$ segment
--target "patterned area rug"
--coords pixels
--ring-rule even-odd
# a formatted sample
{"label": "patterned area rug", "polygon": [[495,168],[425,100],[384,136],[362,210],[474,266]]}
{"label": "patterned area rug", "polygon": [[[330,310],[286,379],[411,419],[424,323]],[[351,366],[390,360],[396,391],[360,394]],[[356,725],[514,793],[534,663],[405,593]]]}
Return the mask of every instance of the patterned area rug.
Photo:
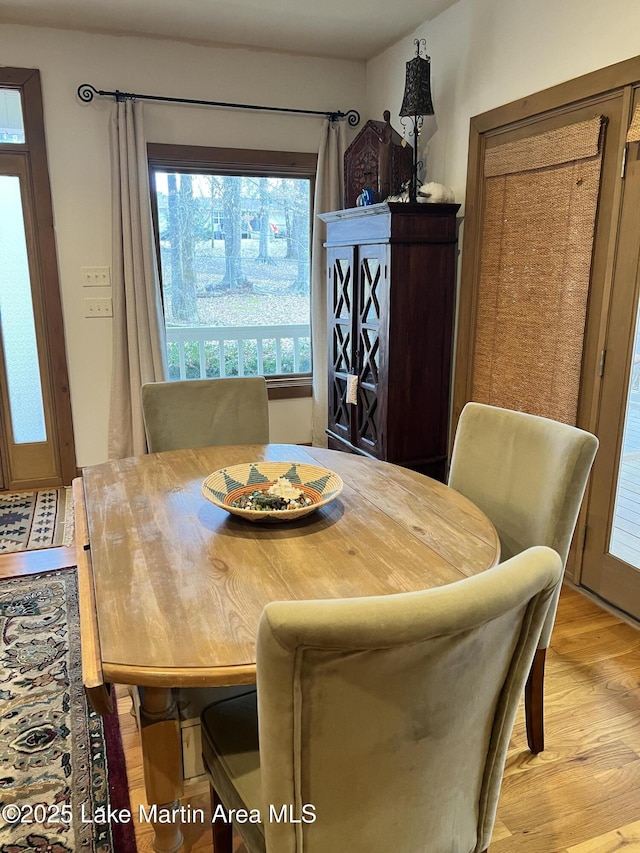
{"label": "patterned area rug", "polygon": [[136,853],[133,824],[108,821],[109,809],[130,809],[125,764],[116,712],[103,718],[88,708],[82,683],[76,569],[65,569],[60,571],[0,580],[0,853]]}
{"label": "patterned area rug", "polygon": [[16,493],[0,493],[0,554],[26,550],[32,550],[71,544],[73,540],[74,521],[71,488],[65,488]]}

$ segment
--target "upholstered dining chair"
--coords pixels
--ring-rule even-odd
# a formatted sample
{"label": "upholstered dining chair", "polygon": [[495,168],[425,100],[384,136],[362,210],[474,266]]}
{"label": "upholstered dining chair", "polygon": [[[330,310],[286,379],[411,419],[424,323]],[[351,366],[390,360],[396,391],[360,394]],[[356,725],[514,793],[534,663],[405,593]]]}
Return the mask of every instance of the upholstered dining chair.
{"label": "upholstered dining chair", "polygon": [[[268,398],[265,377],[245,377],[146,383],[142,387],[142,405],[148,451],[151,453],[216,445],[265,444],[269,442]],[[203,690],[199,691],[182,687],[175,695],[179,709],[201,708]],[[203,701],[208,702],[244,692],[234,687],[212,687],[206,689],[207,698]]]}
{"label": "upholstered dining chair", "polygon": [[[471,500],[491,519],[500,537],[502,560],[507,559],[534,545],[545,545],[557,551],[565,565],[588,478],[598,445],[598,439],[590,433],[556,421],[524,413],[472,402],[463,408],[456,431],[448,484]],[[525,711],[528,743],[533,754],[544,750],[544,673],[546,654],[550,641],[561,587],[559,583],[550,606],[525,690]]]}
{"label": "upholstered dining chair", "polygon": [[244,809],[246,818],[235,824],[250,853],[325,853],[343,850],[404,853],[479,853],[489,846],[513,720],[547,610],[561,575],[561,560],[553,550],[537,547],[477,576],[432,590],[366,598],[271,603],[264,608],[257,637],[257,690],[207,707],[202,713],[203,759],[212,787],[213,835],[215,853],[231,853],[232,827],[224,819],[231,809]]}
{"label": "upholstered dining chair", "polygon": [[264,444],[269,442],[268,400],[264,376],[146,383],[142,387],[142,404],[148,450],[152,452],[228,444]]}

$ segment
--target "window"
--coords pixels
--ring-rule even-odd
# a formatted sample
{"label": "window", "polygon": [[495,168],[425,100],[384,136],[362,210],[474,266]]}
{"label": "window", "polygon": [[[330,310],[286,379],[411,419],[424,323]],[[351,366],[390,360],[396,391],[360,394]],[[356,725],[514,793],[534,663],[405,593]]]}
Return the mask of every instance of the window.
{"label": "window", "polygon": [[7,143],[18,144],[26,143],[25,135],[21,93],[18,89],[0,88],[0,143],[5,144]]}
{"label": "window", "polygon": [[316,155],[258,151],[240,151],[149,145],[150,180],[165,319],[170,380],[265,375],[272,397],[311,393],[310,295],[311,216]]}

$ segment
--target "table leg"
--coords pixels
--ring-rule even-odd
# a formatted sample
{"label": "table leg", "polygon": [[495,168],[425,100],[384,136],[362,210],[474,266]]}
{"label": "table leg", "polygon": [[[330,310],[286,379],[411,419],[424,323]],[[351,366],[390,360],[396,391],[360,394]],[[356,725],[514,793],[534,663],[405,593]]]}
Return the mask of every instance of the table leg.
{"label": "table leg", "polygon": [[[176,704],[170,688],[147,687],[141,689],[140,728],[146,796],[155,835],[153,846],[158,853],[177,853],[183,841],[179,815],[179,800],[183,793],[183,779],[180,728]],[[174,816],[168,823],[168,815]]]}

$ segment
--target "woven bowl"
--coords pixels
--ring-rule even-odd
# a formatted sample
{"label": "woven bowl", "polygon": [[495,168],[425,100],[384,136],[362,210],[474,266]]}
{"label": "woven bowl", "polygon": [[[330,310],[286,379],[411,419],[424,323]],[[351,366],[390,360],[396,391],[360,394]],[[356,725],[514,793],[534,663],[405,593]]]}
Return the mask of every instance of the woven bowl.
{"label": "woven bowl", "polygon": [[[255,462],[235,465],[221,469],[209,475],[202,484],[202,492],[205,498],[230,513],[253,522],[268,523],[278,523],[290,521],[306,516],[335,499],[343,489],[343,481],[337,474],[321,467],[295,462]],[[310,505],[296,509],[286,510],[252,510],[231,506],[232,502],[243,496],[258,490],[266,490],[280,477],[286,477],[293,484],[303,491],[304,495],[312,501]]]}

